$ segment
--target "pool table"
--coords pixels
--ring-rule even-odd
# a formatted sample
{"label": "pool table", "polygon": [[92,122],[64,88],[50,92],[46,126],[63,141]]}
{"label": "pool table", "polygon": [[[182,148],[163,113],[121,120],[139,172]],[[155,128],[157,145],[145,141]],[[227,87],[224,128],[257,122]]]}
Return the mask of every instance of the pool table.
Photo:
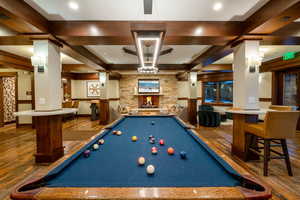
{"label": "pool table", "polygon": [[[175,116],[165,115],[167,116],[124,116],[87,141],[82,143],[76,150],[66,155],[43,171],[26,181],[15,189],[11,195],[12,199],[111,199],[150,199],[154,198],[169,199],[267,199],[271,197],[270,189],[240,167],[217,149],[213,149],[207,140]],[[155,172],[151,175],[146,174],[146,167],[149,163],[155,166]],[[97,143],[101,139],[105,140],[98,150],[92,150],[93,144]],[[145,157],[146,162],[144,166],[138,165],[137,161],[140,156]],[[172,147],[176,150],[174,155],[169,155],[167,151],[168,147]],[[149,135],[153,135],[156,139],[154,144],[149,143]],[[159,151],[156,155],[152,154],[151,149],[155,145]],[[180,150],[186,152],[186,159],[182,159],[179,154]],[[91,153],[89,157],[85,157],[83,152],[91,148]],[[115,130],[123,131],[121,136],[113,134]],[[164,139],[165,145],[159,145],[158,139]],[[137,142],[131,141],[132,136],[138,136]]]}

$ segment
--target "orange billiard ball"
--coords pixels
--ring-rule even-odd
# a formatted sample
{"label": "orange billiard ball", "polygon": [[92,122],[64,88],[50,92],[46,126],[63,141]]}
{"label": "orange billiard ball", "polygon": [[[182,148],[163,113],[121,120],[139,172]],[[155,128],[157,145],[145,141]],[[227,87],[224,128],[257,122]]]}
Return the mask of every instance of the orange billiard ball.
{"label": "orange billiard ball", "polygon": [[175,152],[175,150],[171,147],[170,146],[167,150],[167,151],[169,155],[173,155]]}

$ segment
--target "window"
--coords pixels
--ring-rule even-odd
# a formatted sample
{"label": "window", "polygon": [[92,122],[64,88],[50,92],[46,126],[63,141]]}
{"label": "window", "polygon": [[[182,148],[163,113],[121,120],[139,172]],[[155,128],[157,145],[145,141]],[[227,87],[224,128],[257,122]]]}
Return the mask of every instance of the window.
{"label": "window", "polygon": [[203,86],[204,86],[204,103],[215,103],[228,104],[232,104],[233,98],[233,81],[223,81],[219,82],[205,82]]}

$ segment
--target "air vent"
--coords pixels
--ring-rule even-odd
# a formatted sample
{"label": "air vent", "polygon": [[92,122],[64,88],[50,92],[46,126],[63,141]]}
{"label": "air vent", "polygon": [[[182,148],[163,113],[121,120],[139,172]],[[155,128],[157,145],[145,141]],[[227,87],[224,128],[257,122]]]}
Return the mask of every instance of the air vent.
{"label": "air vent", "polygon": [[3,13],[0,13],[0,20],[7,20],[11,18]]}

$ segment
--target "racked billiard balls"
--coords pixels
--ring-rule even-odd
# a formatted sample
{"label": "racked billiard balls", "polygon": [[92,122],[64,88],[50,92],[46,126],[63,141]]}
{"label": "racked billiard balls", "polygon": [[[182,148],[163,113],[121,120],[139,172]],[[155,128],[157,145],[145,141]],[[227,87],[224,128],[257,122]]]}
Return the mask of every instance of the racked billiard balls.
{"label": "racked billiard balls", "polygon": [[180,153],[180,157],[183,159],[186,159],[186,152],[185,151],[181,151]]}
{"label": "racked billiard balls", "polygon": [[167,151],[169,155],[173,155],[175,151],[172,147],[169,147],[167,150]]}

